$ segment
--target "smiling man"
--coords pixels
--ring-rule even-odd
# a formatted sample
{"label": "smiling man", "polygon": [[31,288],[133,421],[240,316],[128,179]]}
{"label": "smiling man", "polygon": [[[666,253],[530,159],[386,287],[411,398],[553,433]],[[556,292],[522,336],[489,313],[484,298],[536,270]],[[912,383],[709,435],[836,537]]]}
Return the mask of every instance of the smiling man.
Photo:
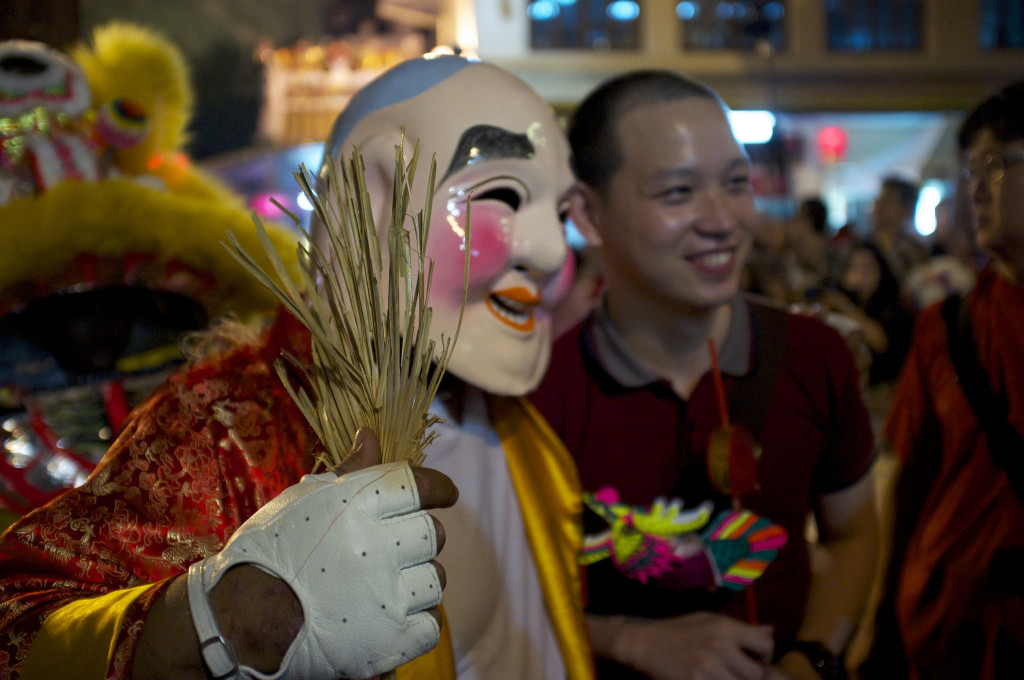
{"label": "smiling man", "polygon": [[[576,110],[570,130],[574,166],[580,183],[571,203],[571,219],[601,255],[607,293],[595,313],[556,342],[548,375],[532,399],[576,459],[584,489],[593,492],[612,487],[625,504],[646,509],[675,498],[691,507],[708,500],[721,509],[739,504],[784,527],[790,539],[749,594],[709,589],[676,590],[663,584],[639,581],[606,560],[587,567],[588,620],[602,678],[718,678],[739,679],[840,677],[838,660],[860,616],[873,573],[877,535],[870,468],[873,457],[872,436],[851,353],[839,335],[814,319],[790,315],[743,296],[739,284],[757,220],[748,157],[731,132],[724,103],[707,87],[668,71],[643,71],[616,77],[598,88]],[[712,446],[715,431],[724,426],[723,407],[731,424],[749,428],[762,447],[754,484],[740,489],[736,452]],[[723,453],[730,456],[728,483],[708,474]],[[717,348],[725,395],[717,394],[709,341]],[[813,512],[820,537],[813,546],[804,539],[806,521]],[[811,573],[812,554],[823,566]]]}

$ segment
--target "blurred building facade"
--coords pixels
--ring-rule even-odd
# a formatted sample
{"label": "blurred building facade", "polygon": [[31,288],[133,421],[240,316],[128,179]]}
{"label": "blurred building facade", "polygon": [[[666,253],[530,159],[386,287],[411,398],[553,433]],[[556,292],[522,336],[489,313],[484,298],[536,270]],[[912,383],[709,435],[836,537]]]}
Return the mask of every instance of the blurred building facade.
{"label": "blurred building facade", "polygon": [[0,7],[0,36],[39,39],[62,47],[88,35],[95,25],[119,17],[159,29],[180,44],[193,65],[198,96],[192,153],[196,159],[254,146],[286,147],[323,140],[334,117],[357,88],[392,63],[431,49],[449,49],[493,61],[519,75],[564,114],[596,84],[612,74],[633,68],[668,68],[686,72],[712,85],[735,110],[765,110],[775,117],[774,133],[767,142],[748,145],[758,171],[758,189],[769,212],[783,213],[805,195],[826,196],[833,226],[862,219],[881,175],[894,171],[931,183],[930,203],[954,191],[958,164],[952,137],[963,111],[997,87],[1021,76],[1024,59],[1024,0],[295,0],[175,0],[6,0]]}
{"label": "blurred building facade", "polygon": [[685,71],[711,84],[735,108],[775,108],[785,111],[895,111],[964,109],[1007,80],[1020,76],[1024,44],[1024,4],[1018,0],[524,0],[438,0],[438,42],[458,45],[514,70],[553,103],[570,105],[607,75],[624,69],[658,67]]}

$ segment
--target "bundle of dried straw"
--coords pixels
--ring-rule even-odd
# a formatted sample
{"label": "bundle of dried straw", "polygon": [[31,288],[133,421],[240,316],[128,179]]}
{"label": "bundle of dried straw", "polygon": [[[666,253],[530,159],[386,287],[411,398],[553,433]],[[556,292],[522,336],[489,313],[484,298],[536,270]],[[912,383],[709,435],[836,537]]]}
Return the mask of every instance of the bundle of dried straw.
{"label": "bundle of dried straw", "polygon": [[[395,150],[395,171],[388,229],[386,287],[381,247],[366,186],[363,160],[357,149],[340,164],[327,159],[324,179],[318,188],[304,166],[294,175],[331,240],[327,257],[306,234],[306,243],[299,242],[299,258],[307,265],[300,281],[292,281],[257,215],[252,216],[278,280],[267,273],[244,250],[231,233],[229,249],[250,272],[266,285],[311,332],[313,365],[309,368],[290,355],[282,357],[303,374],[312,394],[288,379],[286,367],[280,359],[275,366],[285,385],[325,448],[319,463],[328,467],[339,463],[349,451],[358,428],[370,426],[380,439],[383,462],[406,460],[418,465],[424,457],[424,448],[437,436],[427,430],[440,419],[428,412],[453,350],[462,320],[461,314],[453,337],[430,338],[432,310],[428,303],[433,264],[425,255],[437,162],[431,161],[424,207],[413,216],[408,210],[420,150],[417,144],[408,163],[404,163],[404,138]],[[301,230],[298,217],[281,208]],[[469,252],[467,227],[466,270],[468,276]]]}

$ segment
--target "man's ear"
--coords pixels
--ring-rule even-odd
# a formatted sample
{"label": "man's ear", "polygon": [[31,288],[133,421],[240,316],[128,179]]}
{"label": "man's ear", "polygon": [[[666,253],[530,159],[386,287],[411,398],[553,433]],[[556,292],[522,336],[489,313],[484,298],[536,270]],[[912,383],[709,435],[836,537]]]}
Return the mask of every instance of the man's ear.
{"label": "man's ear", "polygon": [[595,190],[588,185],[581,182],[577,182],[571,193],[569,201],[569,215],[574,225],[590,246],[601,246],[603,242],[600,231],[602,200]]}

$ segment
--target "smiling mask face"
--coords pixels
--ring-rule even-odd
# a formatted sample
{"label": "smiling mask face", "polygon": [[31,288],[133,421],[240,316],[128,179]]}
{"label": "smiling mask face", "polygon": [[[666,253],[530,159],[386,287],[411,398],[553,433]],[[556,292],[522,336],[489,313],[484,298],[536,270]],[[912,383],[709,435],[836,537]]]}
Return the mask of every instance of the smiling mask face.
{"label": "smiling mask face", "polygon": [[[432,337],[455,334],[464,289],[467,203],[472,196],[467,300],[461,330],[447,373],[493,394],[522,395],[535,388],[547,368],[551,341],[551,311],[570,286],[573,272],[564,237],[564,217],[573,180],[568,164],[569,146],[549,106],[519,80],[494,66],[460,60],[465,65],[415,96],[368,113],[346,133],[340,124],[344,140],[333,135],[326,152],[337,155],[358,146],[366,162],[379,232],[383,238],[388,213],[395,147],[405,126],[407,156],[419,141],[421,162],[412,197],[415,208],[426,194],[426,163],[434,153],[438,165],[427,252],[435,266],[429,304],[433,307]],[[421,60],[416,66],[432,67]]]}

